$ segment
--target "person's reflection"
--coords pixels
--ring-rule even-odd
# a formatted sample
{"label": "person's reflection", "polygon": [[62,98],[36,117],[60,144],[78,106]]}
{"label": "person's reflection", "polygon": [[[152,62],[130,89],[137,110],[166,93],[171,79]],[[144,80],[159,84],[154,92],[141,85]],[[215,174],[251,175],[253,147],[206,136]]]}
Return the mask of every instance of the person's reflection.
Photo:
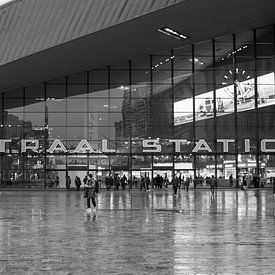
{"label": "person's reflection", "polygon": [[67,192],[66,195],[66,207],[70,207],[71,205],[71,194]]}
{"label": "person's reflection", "polygon": [[259,189],[257,189],[256,191],[255,189],[256,203],[256,215],[258,219],[262,214],[262,201],[261,194]]}
{"label": "person's reflection", "polygon": [[177,209],[178,200],[177,197],[173,196],[173,209]]}
{"label": "person's reflection", "polygon": [[165,206],[168,207],[168,192],[165,192],[165,196],[164,194],[165,198]]}
{"label": "person's reflection", "polygon": [[125,193],[123,193],[122,196],[122,208],[125,210],[127,208],[126,197]]}

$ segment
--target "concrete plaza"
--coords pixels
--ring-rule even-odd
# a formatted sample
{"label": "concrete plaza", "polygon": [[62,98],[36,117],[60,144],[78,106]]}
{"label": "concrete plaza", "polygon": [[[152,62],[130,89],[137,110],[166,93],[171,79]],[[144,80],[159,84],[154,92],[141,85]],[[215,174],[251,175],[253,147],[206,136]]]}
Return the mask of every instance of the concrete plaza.
{"label": "concrete plaza", "polygon": [[101,191],[98,197],[98,214],[96,220],[88,220],[85,213],[86,207],[82,192],[68,191],[0,191],[0,274],[7,274],[200,274],[275,274],[274,258],[275,254],[275,204],[271,189],[239,191],[233,190],[218,190],[215,197],[211,198],[209,190],[180,191],[179,197],[174,197],[171,190],[153,190],[149,192],[131,191]]}

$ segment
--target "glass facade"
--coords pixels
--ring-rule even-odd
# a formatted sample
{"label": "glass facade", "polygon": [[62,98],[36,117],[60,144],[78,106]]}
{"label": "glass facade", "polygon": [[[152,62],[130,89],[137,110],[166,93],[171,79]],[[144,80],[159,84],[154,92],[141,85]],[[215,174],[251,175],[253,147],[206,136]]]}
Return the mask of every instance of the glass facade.
{"label": "glass facade", "polygon": [[[2,150],[0,162],[1,186],[47,187],[55,184],[56,175],[60,180],[60,186],[65,188],[65,179],[68,174],[73,178],[77,175],[82,179],[88,170],[104,182],[106,176],[114,174],[140,177],[145,174],[152,178],[158,174],[172,179],[173,175],[179,175],[199,179],[193,183],[205,184],[205,178],[213,175],[217,177],[219,186],[228,185],[230,174],[235,179],[233,184],[238,185],[238,180],[244,176],[250,178],[258,174],[264,182],[275,176],[275,127],[273,115],[275,111],[275,91],[274,68],[275,45],[274,40],[274,25],[222,37],[114,65],[99,68],[32,86],[1,94],[0,100],[1,112],[1,142]],[[149,140],[154,141],[149,147],[143,143]]]}

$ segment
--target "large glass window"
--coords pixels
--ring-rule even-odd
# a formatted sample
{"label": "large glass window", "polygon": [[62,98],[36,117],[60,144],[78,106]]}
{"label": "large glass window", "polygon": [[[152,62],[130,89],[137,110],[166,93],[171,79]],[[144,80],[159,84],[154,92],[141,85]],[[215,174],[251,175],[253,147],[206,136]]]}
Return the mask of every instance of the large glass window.
{"label": "large glass window", "polygon": [[[61,187],[65,187],[65,175],[71,175],[74,179],[79,171],[81,178],[88,171],[101,178],[109,174],[141,176],[146,174],[153,178],[158,174],[172,179],[173,175],[195,178],[194,180],[206,185],[206,179],[213,175],[217,176],[219,186],[228,185],[230,174],[234,179],[234,187],[245,177],[250,178],[257,174],[264,178],[273,177],[273,160],[275,124],[273,117],[275,110],[274,39],[274,26],[267,26],[224,36],[151,55],[83,72],[1,94],[0,101],[0,129],[1,139],[12,139],[6,145],[0,159],[0,173],[2,180],[28,183],[31,187],[37,182],[38,186],[55,186],[54,181],[59,177]],[[26,153],[21,152],[21,139],[36,139],[39,143],[35,150],[30,150]],[[47,151],[57,138],[63,143],[65,150]],[[144,149],[144,139],[150,139],[156,142],[151,153]],[[80,152],[74,151],[82,140],[90,146]],[[176,147],[175,139],[182,140]]]}

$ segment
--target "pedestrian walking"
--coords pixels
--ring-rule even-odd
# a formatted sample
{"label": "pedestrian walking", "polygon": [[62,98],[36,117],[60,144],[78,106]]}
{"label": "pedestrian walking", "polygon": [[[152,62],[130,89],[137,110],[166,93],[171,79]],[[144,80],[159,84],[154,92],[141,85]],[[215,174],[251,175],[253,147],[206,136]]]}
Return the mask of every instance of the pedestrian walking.
{"label": "pedestrian walking", "polygon": [[173,177],[172,181],[173,191],[174,191],[173,194],[175,197],[177,195],[178,183],[178,181],[176,177]]}
{"label": "pedestrian walking", "polygon": [[146,191],[145,182],[145,178],[142,176],[141,175],[140,189],[141,192],[144,188],[144,191]]}
{"label": "pedestrian walking", "polygon": [[111,183],[110,177],[108,176],[106,176],[105,181],[106,188],[109,192],[110,189]]}
{"label": "pedestrian walking", "polygon": [[134,176],[133,179],[133,185],[136,187],[138,187],[138,181],[136,176]]}
{"label": "pedestrian walking", "polygon": [[159,188],[159,190],[162,186],[161,182],[162,180],[159,174],[158,174],[155,179],[157,188]]}
{"label": "pedestrian walking", "polygon": [[168,190],[169,181],[167,177],[167,174],[165,174],[164,183],[166,190]]}
{"label": "pedestrian walking", "polygon": [[[93,213],[93,219],[97,218],[96,217],[96,201],[95,201],[97,194],[99,190],[98,182],[94,179],[92,174],[89,174],[89,176],[88,180],[84,186],[84,197],[88,198],[87,199],[87,211],[86,211],[88,219]],[[93,209],[91,209],[91,202],[92,200]]]}
{"label": "pedestrian walking", "polygon": [[60,188],[60,180],[57,174],[55,181],[55,184],[56,188]]}
{"label": "pedestrian walking", "polygon": [[86,175],[83,179],[84,186],[86,183],[87,185],[88,180],[88,176]]}
{"label": "pedestrian walking", "polygon": [[156,187],[156,178],[154,177],[152,177],[152,184],[151,182],[152,189],[155,189]]}
{"label": "pedestrian walking", "polygon": [[242,182],[242,186],[241,189],[245,191],[247,188],[247,183],[246,176],[243,176]]}
{"label": "pedestrian walking", "polygon": [[79,177],[77,175],[75,178],[75,183],[77,191],[80,191],[81,181]]}
{"label": "pedestrian walking", "polygon": [[68,175],[66,178],[66,187],[68,191],[70,190],[71,180],[70,176]]}
{"label": "pedestrian walking", "polygon": [[114,179],[115,190],[118,191],[119,189],[120,180],[117,174],[115,174]]}
{"label": "pedestrian walking", "polygon": [[127,178],[124,174],[120,181],[122,189],[123,190],[125,190],[127,179]]}
{"label": "pedestrian walking", "polygon": [[233,187],[233,178],[232,173],[229,177],[229,186],[232,187]]}
{"label": "pedestrian walking", "polygon": [[146,190],[149,191],[150,179],[148,175],[147,175],[145,179],[145,182]]}
{"label": "pedestrian walking", "polygon": [[214,196],[215,186],[215,178],[213,174],[212,176],[209,181],[210,181],[210,185],[211,195]]}

